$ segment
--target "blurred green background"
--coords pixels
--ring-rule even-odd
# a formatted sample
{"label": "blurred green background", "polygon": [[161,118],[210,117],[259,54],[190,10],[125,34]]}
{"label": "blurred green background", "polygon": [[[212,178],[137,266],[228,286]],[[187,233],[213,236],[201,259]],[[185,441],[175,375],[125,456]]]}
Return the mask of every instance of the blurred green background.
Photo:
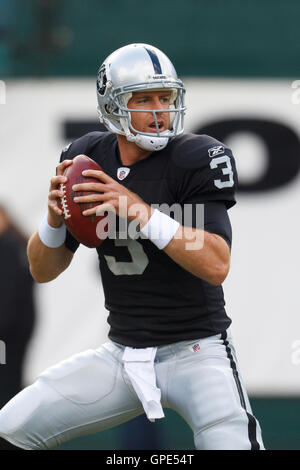
{"label": "blurred green background", "polygon": [[[0,0],[0,79],[36,77],[95,77],[98,67],[106,56],[117,48],[132,42],[141,42],[153,44],[169,55],[181,77],[195,76],[200,77],[300,78],[300,30],[299,26],[300,10],[300,0],[185,0],[153,0],[149,2],[138,0],[84,0]],[[192,433],[180,417],[170,410],[166,410],[166,419],[150,424],[144,416],[118,427],[102,433],[74,440],[59,448],[66,449],[194,449]],[[270,449],[300,449],[300,387],[299,383],[299,397],[250,397],[254,411],[261,423],[266,447]]]}
{"label": "blurred green background", "polygon": [[121,46],[134,42],[150,43],[160,48],[171,57],[181,76],[204,76],[293,77],[299,74],[299,50],[300,44],[299,21],[300,4],[298,0],[185,0],[153,0],[149,2],[138,0],[85,0],[0,0],[0,73],[1,77],[48,76],[94,76],[98,65],[110,53]]}

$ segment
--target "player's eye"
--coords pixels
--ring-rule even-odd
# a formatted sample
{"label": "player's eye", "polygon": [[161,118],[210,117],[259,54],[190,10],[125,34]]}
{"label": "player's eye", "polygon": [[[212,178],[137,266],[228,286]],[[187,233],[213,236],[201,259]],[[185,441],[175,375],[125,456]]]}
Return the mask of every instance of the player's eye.
{"label": "player's eye", "polygon": [[144,97],[144,98],[137,99],[139,100],[136,102],[141,103],[145,103],[149,101],[149,98]]}

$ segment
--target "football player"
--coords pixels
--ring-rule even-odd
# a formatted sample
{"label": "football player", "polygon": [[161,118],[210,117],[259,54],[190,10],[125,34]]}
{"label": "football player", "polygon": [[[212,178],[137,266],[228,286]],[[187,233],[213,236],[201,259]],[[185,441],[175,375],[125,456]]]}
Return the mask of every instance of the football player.
{"label": "football player", "polygon": [[67,180],[62,174],[77,154],[85,154],[97,162],[104,171],[88,170],[85,175],[95,177],[99,182],[75,184],[72,189],[83,194],[74,200],[78,203],[100,202],[97,206],[84,211],[84,216],[108,212],[116,214],[118,223],[97,249],[110,329],[108,341],[97,349],[78,354],[44,371],[35,382],[11,400],[0,412],[0,436],[14,448],[29,449],[50,449],[78,436],[101,431],[145,413],[151,421],[164,417],[163,408],[171,408],[180,414],[193,430],[196,449],[263,449],[259,423],[253,415],[240,374],[230,331],[231,320],[226,312],[222,284],[229,271],[232,234],[228,211],[235,203],[236,169],[231,150],[223,143],[207,135],[184,134],[185,89],[168,57],[157,48],[146,44],[130,44],[112,53],[100,67],[97,79],[98,113],[109,132],[92,132],[78,139],[62,152],[56,175],[51,180],[47,213],[38,230],[29,240],[28,253],[32,274],[37,282],[48,282],[55,278],[69,266],[80,243],[66,229],[58,202],[64,193],[59,186]]}

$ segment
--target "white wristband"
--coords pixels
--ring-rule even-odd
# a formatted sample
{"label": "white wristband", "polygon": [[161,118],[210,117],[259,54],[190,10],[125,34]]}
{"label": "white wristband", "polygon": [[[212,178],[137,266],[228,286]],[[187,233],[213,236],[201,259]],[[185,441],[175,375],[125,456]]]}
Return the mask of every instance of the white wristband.
{"label": "white wristband", "polygon": [[179,222],[176,221],[170,217],[156,209],[152,215],[145,226],[140,229],[140,232],[145,236],[152,242],[160,249],[165,248],[172,239],[180,226]]}
{"label": "white wristband", "polygon": [[52,248],[56,248],[62,245],[66,238],[66,227],[64,223],[58,228],[51,227],[48,223],[48,213],[47,211],[39,227],[38,232],[40,238],[43,244],[48,247]]}

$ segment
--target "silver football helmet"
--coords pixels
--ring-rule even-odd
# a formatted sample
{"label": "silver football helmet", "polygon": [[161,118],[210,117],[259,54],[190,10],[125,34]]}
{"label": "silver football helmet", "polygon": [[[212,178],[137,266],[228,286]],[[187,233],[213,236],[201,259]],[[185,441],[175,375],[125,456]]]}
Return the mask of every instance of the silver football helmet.
{"label": "silver football helmet", "polygon": [[[98,71],[97,82],[98,111],[100,120],[109,130],[118,134],[125,135],[128,141],[134,142],[142,148],[151,151],[161,150],[167,145],[169,138],[184,133],[184,116],[185,112],[184,99],[185,89],[183,83],[177,76],[174,66],[164,53],[151,45],[143,44],[131,44],[117,50],[108,56]],[[135,110],[135,112],[148,112],[153,114],[156,132],[150,133],[142,132],[132,126],[131,119],[131,109],[127,106],[133,92],[143,91],[166,89],[171,91],[170,105],[168,110],[156,110],[151,109]],[[170,112],[170,129],[160,133],[157,116],[160,112]]]}

